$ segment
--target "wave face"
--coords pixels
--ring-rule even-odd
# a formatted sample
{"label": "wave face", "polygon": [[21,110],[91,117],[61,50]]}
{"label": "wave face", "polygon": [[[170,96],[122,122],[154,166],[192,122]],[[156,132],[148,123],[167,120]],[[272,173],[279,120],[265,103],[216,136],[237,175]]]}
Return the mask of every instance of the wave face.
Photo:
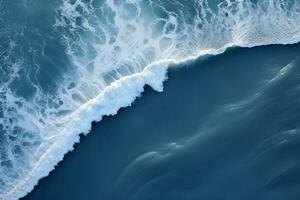
{"label": "wave face", "polygon": [[156,1],[146,0],[65,0],[41,1],[27,0],[13,1],[1,0],[0,5],[0,149],[0,199],[17,199],[27,194],[37,183],[39,179],[47,175],[79,139],[79,133],[89,133],[92,121],[100,121],[103,116],[116,114],[121,107],[130,106],[134,99],[142,93],[144,85],[149,85],[157,91],[162,91],[162,85],[169,65],[191,60],[199,55],[220,53],[228,47],[234,46],[251,47],[260,45],[296,43],[300,41],[300,2],[296,0],[246,0],[242,1],[226,0],[186,0],[170,1],[160,0]]}

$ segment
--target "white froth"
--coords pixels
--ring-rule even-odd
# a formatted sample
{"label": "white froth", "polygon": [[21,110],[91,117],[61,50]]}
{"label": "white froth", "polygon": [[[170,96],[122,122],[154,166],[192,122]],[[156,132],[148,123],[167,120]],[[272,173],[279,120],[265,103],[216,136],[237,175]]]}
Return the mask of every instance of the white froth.
{"label": "white froth", "polygon": [[132,102],[143,92],[145,85],[150,85],[154,90],[162,92],[162,83],[166,78],[167,68],[173,62],[169,61],[164,61],[162,62],[154,63],[145,68],[142,72],[130,76],[124,77],[114,82],[95,98],[89,101],[78,109],[71,115],[64,119],[64,128],[60,134],[55,138],[56,142],[51,145],[43,154],[37,163],[35,163],[30,172],[14,186],[14,188],[0,198],[5,199],[16,199],[25,195],[29,191],[31,191],[40,178],[48,175],[50,171],[52,171],[57,163],[63,159],[63,157],[68,151],[73,150],[74,143],[79,142],[79,134],[81,133],[88,134],[91,128],[91,122],[95,121],[100,122],[103,116],[115,115],[120,108],[131,106]]}

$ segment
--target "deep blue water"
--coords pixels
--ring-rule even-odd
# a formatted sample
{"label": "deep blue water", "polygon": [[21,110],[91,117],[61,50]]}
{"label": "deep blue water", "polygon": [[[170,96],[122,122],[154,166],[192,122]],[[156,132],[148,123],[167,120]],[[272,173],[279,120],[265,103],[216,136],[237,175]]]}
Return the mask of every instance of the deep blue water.
{"label": "deep blue water", "polygon": [[[0,200],[14,200],[24,197],[36,187],[34,191],[25,198],[52,199],[196,199],[200,198],[251,199],[297,199],[298,183],[297,169],[298,113],[298,77],[300,30],[300,1],[296,0],[81,0],[0,0]],[[75,148],[75,152],[65,155]]]}
{"label": "deep blue water", "polygon": [[179,199],[234,200],[247,199],[268,200],[298,200],[300,196],[300,163],[299,158],[300,148],[299,121],[300,97],[299,88],[300,74],[299,45],[282,46],[278,45],[246,49],[236,48],[218,56],[199,59],[193,64],[171,69],[163,93],[158,93],[147,87],[141,98],[137,100],[131,108],[122,109],[116,116],[105,118],[102,122],[93,125],[92,133],[83,138],[50,175],[42,180],[36,188],[24,200],[72,199],[77,200],[92,199],[104,199],[115,200],[122,199],[153,200]]}

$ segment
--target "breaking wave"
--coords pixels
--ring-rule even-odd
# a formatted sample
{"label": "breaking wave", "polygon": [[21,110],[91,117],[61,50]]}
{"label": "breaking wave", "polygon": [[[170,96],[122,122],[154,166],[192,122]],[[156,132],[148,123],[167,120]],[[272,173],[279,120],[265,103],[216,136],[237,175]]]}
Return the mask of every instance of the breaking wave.
{"label": "breaking wave", "polygon": [[79,133],[89,133],[93,121],[101,121],[103,116],[115,115],[120,108],[130,106],[136,97],[140,96],[145,85],[150,85],[155,91],[162,91],[168,68],[179,64],[191,62],[200,56],[210,54],[214,55],[222,53],[228,48],[233,46],[248,47],[273,44],[292,44],[300,41],[300,2],[296,0],[240,0],[186,0],[170,1],[160,0],[156,1],[146,0],[65,0],[48,3],[29,0],[21,0],[17,2],[0,0],[0,114],[0,199],[18,199],[31,191],[40,178],[47,176],[57,163],[63,159],[64,154],[73,149],[74,143],[79,141]]}

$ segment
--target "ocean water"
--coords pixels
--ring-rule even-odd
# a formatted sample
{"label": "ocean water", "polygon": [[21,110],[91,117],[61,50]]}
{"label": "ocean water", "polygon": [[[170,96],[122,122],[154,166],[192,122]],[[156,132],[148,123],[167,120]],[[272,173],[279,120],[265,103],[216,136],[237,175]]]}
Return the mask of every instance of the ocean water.
{"label": "ocean water", "polygon": [[299,85],[300,67],[299,56],[300,45],[281,46],[276,45],[248,49],[234,48],[219,56],[198,60],[194,63],[169,70],[169,80],[164,84],[164,93],[158,93],[147,87],[141,98],[137,99],[132,107],[123,109],[115,116],[105,118],[100,123],[94,124],[91,132],[88,136],[84,136],[73,152],[69,153],[50,175],[42,180],[39,184],[24,200],[33,200],[72,199],[76,200],[93,199],[117,200],[121,199],[140,200],[163,200],[167,199],[176,200],[218,199],[227,200],[281,200],[285,199],[296,200],[300,199],[300,181],[299,177],[300,163],[298,156],[300,151],[299,122]]}
{"label": "ocean water", "polygon": [[[41,178],[46,177],[25,199],[229,199],[299,199],[298,149],[299,145],[298,121],[299,99],[299,53],[300,27],[300,2],[296,0],[145,0],[22,0],[16,1],[0,0],[0,173],[0,199],[19,199],[31,191]],[[80,139],[81,132],[85,135],[90,132],[57,167],[52,174],[47,176]],[[118,110],[129,106],[133,108],[123,109],[117,114]],[[167,79],[163,94],[163,82]]]}

